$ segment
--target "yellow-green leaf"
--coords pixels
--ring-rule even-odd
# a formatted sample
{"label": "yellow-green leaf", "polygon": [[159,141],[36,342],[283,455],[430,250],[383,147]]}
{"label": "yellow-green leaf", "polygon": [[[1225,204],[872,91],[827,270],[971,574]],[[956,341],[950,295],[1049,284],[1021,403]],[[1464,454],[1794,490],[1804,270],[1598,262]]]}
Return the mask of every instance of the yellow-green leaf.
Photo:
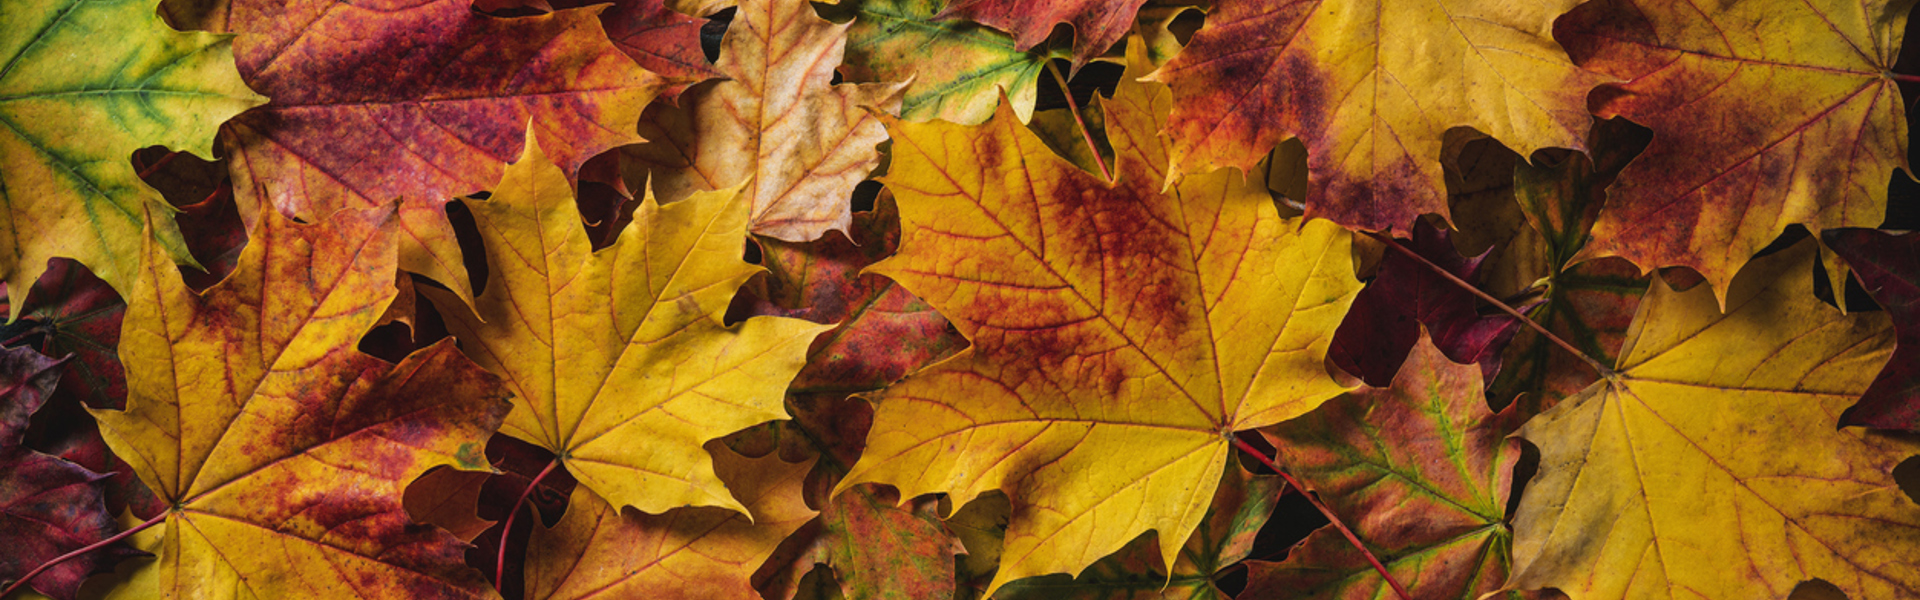
{"label": "yellow-green leaf", "polygon": [[[233,62],[230,36],[174,31],[159,19],[152,0],[11,0],[0,13],[0,205],[0,264],[16,315],[25,293],[53,257],[75,258],[124,294],[139,273],[147,211],[165,215],[170,209],[160,194],[140,181],[128,158],[137,149],[158,144],[212,158],[212,139],[221,121],[266,101],[243,84]],[[171,218],[156,218],[153,233],[174,260],[193,263]]]}

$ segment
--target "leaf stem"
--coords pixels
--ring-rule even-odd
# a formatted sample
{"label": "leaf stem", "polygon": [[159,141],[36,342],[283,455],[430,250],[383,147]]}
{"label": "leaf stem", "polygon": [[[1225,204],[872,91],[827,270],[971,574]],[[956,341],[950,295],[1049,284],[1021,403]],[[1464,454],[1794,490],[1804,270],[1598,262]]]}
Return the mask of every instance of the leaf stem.
{"label": "leaf stem", "polygon": [[0,598],[6,597],[48,569],[63,562],[115,543],[154,526],[165,520],[172,511],[161,511],[160,513],[144,522],[110,537],[72,551],[43,563],[0,591]]}
{"label": "leaf stem", "polygon": [[1534,330],[1543,337],[1584,362],[1604,379],[1614,376],[1614,371],[1554,334],[1542,325],[1498,299],[1465,281],[1411,249],[1406,247],[1390,236],[1375,232],[1360,232],[1381,242],[1390,248],[1424,265],[1450,282],[1514,317]]}
{"label": "leaf stem", "polygon": [[528,498],[541,482],[559,467],[561,460],[557,457],[537,475],[532,479],[519,497],[504,521],[496,562],[495,585],[497,589],[501,589],[504,581],[504,561],[507,551],[508,541],[514,521],[521,507],[526,504]]}
{"label": "leaf stem", "polygon": [[1099,167],[1103,178],[1111,183],[1113,176],[1083,120],[1078,106],[1074,99],[1067,80],[1059,71],[1052,61],[1047,61],[1047,69],[1058,84],[1067,103],[1070,111],[1094,160]]}
{"label": "leaf stem", "polygon": [[1300,491],[1330,522],[1368,561],[1396,593],[1401,600],[1409,600],[1413,597],[1400,583],[1395,580],[1378,558],[1364,546],[1360,539],[1319,499],[1274,460],[1236,435],[1231,436],[1235,447],[1253,456],[1281,476],[1288,485]]}
{"label": "leaf stem", "polygon": [[138,177],[144,180],[177,157],[181,151],[172,151],[157,160],[151,165],[147,166],[138,173]]}
{"label": "leaf stem", "polygon": [[1916,83],[1920,83],[1920,76],[1887,72],[1886,75],[1889,78],[1899,82]]}

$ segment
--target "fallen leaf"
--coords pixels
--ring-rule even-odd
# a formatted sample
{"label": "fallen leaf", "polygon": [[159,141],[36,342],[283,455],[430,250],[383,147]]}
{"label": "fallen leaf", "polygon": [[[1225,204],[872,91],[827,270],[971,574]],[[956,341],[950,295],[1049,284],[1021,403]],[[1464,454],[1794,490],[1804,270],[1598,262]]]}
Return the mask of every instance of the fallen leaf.
{"label": "fallen leaf", "polygon": [[640,133],[652,142],[622,149],[631,168],[646,168],[649,184],[665,203],[675,202],[692,193],[748,183],[745,200],[751,203],[750,230],[757,234],[795,242],[813,241],[829,231],[848,229],[852,189],[880,162],[876,146],[886,139],[885,130],[868,109],[897,112],[902,84],[832,84],[834,69],[841,61],[847,27],[820,19],[806,0],[747,0],[739,7],[722,43],[718,70],[731,79],[693,88],[680,99],[684,108],[661,106],[647,111]]}
{"label": "fallen leaf", "polygon": [[[722,76],[707,59],[701,47],[700,32],[707,20],[672,10],[661,0],[613,0],[612,4],[599,14],[608,39],[644,69],[665,78],[667,85],[660,97],[672,102],[688,85],[704,80]],[[567,9],[603,4],[605,0],[548,0],[552,8]]]}
{"label": "fallen leaf", "polygon": [[1352,276],[1349,233],[1326,221],[1281,220],[1264,188],[1233,171],[1190,177],[1163,195],[1165,152],[1157,133],[1172,99],[1163,87],[1133,80],[1144,70],[1144,52],[1134,51],[1132,68],[1105,109],[1119,167],[1114,183],[1079,170],[1053,154],[1018,121],[1008,103],[983,127],[888,120],[895,156],[885,181],[899,200],[904,235],[897,255],[868,269],[896,280],[951,319],[973,348],[913,374],[882,393],[865,453],[836,491],[869,482],[895,485],[905,498],[945,491],[959,507],[992,490],[1006,491],[1014,506],[1000,568],[987,594],[1009,581],[1035,575],[1079,571],[1149,530],[1158,531],[1163,563],[1172,563],[1186,538],[1200,525],[1230,451],[1229,433],[1291,419],[1345,390],[1322,366],[1330,337],[1359,286]]}
{"label": "fallen leaf", "polygon": [[[0,586],[9,585],[47,561],[115,535],[120,530],[103,502],[103,480],[109,476],[20,445],[31,418],[51,396],[60,378],[62,362],[24,348],[0,350],[0,452],[0,540],[6,540],[7,552],[0,554]],[[124,544],[114,544],[60,563],[34,577],[27,587],[54,598],[68,600],[76,598],[82,581],[91,574],[111,571],[119,560],[142,553]]]}
{"label": "fallen leaf", "polygon": [[[1540,292],[1532,307],[1522,307],[1529,317],[1594,360],[1610,365],[1617,357],[1642,295],[1651,283],[1650,278],[1622,258],[1574,262],[1589,238],[1615,177],[1647,144],[1649,133],[1620,119],[1597,121],[1589,138],[1590,156],[1569,153],[1556,163],[1520,164],[1514,167],[1515,201],[1527,226],[1506,243],[1515,249],[1504,259],[1538,261],[1526,270],[1539,276],[1533,288]],[[1502,368],[1489,384],[1488,396],[1496,407],[1521,401],[1523,414],[1537,414],[1564,398],[1579,393],[1602,376],[1583,361],[1529,328],[1517,332],[1502,358]]]}
{"label": "fallen leaf", "polygon": [[1897,335],[1897,346],[1892,358],[1864,392],[1858,404],[1843,413],[1839,426],[1859,426],[1920,431],[1920,381],[1916,380],[1915,364],[1920,364],[1920,328],[1916,328],[1915,311],[1920,308],[1920,232],[1896,236],[1867,229],[1841,229],[1824,232],[1823,241],[1846,261],[1893,322]]}
{"label": "fallen leaf", "polygon": [[1145,0],[949,0],[936,19],[968,19],[1014,34],[1017,49],[1028,50],[1047,41],[1057,24],[1071,24],[1074,35],[1072,58],[1075,68],[1104,53],[1127,35],[1134,24],[1135,17]]}
{"label": "fallen leaf", "polygon": [[[1466,363],[1492,362],[1496,367],[1500,354],[1521,323],[1505,313],[1481,316],[1477,297],[1419,262],[1397,251],[1386,252],[1373,283],[1360,293],[1334,337],[1330,350],[1331,362],[1375,387],[1388,387],[1422,335],[1423,324],[1433,343],[1451,359]],[[1448,234],[1423,221],[1414,227],[1412,240],[1401,244],[1464,281],[1476,284],[1484,255],[1469,258],[1458,255]]]}
{"label": "fallen leaf", "polygon": [[119,352],[128,368],[128,409],[93,411],[108,443],[168,506],[165,544],[125,593],[143,597],[196,598],[487,597],[492,588],[463,563],[464,544],[443,530],[415,525],[402,507],[403,486],[436,465],[488,469],[481,448],[508,408],[497,379],[465,360],[448,341],[414,353],[397,365],[357,352],[354,346],[392,300],[397,247],[395,206],[342,212],[316,225],[299,225],[273,214],[263,216],[233,275],[201,295],[186,287],[177,269],[152,243],[138,283],[131,288]]}
{"label": "fallen leaf", "polygon": [[18,317],[24,294],[43,273],[50,257],[73,258],[119,290],[130,289],[139,270],[144,238],[151,234],[176,262],[193,262],[172,220],[157,219],[150,234],[144,229],[149,209],[166,214],[166,203],[159,193],[142,182],[127,158],[146,146],[163,145],[211,158],[213,136],[220,122],[266,100],[244,85],[234,66],[227,36],[173,31],[155,13],[154,0],[49,0],[10,3],[0,23],[0,124],[0,202],[8,207],[0,213],[0,266],[15,309],[7,320]]}
{"label": "fallen leaf", "polygon": [[1667,598],[1682,595],[1706,598],[1784,598],[1800,582],[1818,577],[1859,600],[1920,595],[1920,511],[1893,480],[1893,467],[1920,450],[1913,440],[1833,426],[1889,356],[1894,336],[1885,314],[1842,315],[1813,296],[1810,276],[1816,245],[1806,240],[1789,249],[1752,261],[1728,289],[1724,315],[1710,285],[1679,292],[1661,283],[1647,292],[1612,375],[1533,419],[1517,433],[1540,448],[1540,469],[1525,491],[1515,517],[1513,589],[1558,588],[1574,598]]}
{"label": "fallen leaf", "polygon": [[461,470],[443,467],[430,470],[405,488],[402,503],[410,518],[418,522],[437,526],[447,530],[463,541],[471,543],[496,522],[478,516],[477,507],[485,483],[492,475],[486,472]]}
{"label": "fallen leaf", "polygon": [[760,239],[766,277],[747,284],[757,292],[747,297],[744,314],[785,316],[838,325],[831,331],[817,338],[809,349],[806,363],[788,389],[788,394],[836,393],[840,395],[878,390],[900,379],[911,371],[962,350],[968,344],[940,313],[889,278],[862,272],[867,267],[895,253],[899,239],[899,213],[890,192],[882,191],[874,210],[854,214],[849,236],[829,235],[808,244]]}
{"label": "fallen leaf", "polygon": [[262,205],[312,223],[340,209],[376,207],[400,198],[401,269],[425,275],[470,299],[470,283],[443,206],[453,197],[484,190],[499,180],[502,165],[520,152],[530,123],[563,170],[571,175],[590,157],[615,146],[641,141],[633,131],[641,110],[664,85],[659,77],[639,68],[607,39],[596,16],[601,9],[565,10],[538,16],[499,19],[472,12],[468,0],[397,0],[377,7],[356,5],[344,0],[239,0],[232,8],[231,29],[241,33],[235,48],[240,69],[247,82],[272,97],[274,102],[232,120],[223,133],[238,204],[249,229],[257,227]]}
{"label": "fallen leaf", "polygon": [[1307,147],[1312,190],[1306,201],[1308,215],[1367,230],[1405,229],[1422,213],[1449,214],[1440,159],[1444,135],[1450,128],[1471,127],[1498,140],[1524,157],[1549,146],[1581,150],[1588,124],[1587,91],[1610,78],[1575,67],[1549,35],[1554,19],[1580,2],[1480,3],[1445,0],[1385,3],[1338,0],[1223,1],[1180,55],[1150,77],[1174,86],[1174,113],[1168,125],[1174,176],[1233,166],[1247,171],[1287,137],[1299,137]]}
{"label": "fallen leaf", "polygon": [[1049,49],[1021,51],[1011,36],[967,21],[940,21],[936,16],[945,0],[842,0],[837,7],[823,7],[823,11],[852,16],[844,65],[839,66],[851,81],[910,82],[903,92],[900,116],[908,120],[922,122],[936,119],[965,124],[979,124],[993,117],[1002,92],[1011,100],[1013,112],[1024,122],[1031,117],[1037,97],[1041,74],[1049,60],[1062,54]]}
{"label": "fallen leaf", "polygon": [[1905,168],[1907,126],[1901,92],[1888,75],[1897,55],[1911,2],[1879,0],[1812,0],[1805,2],[1733,2],[1704,7],[1678,3],[1605,0],[1584,4],[1556,24],[1555,35],[1579,65],[1626,80],[1594,93],[1595,114],[1605,119],[1621,115],[1656,131],[1648,150],[1621,172],[1581,257],[1621,256],[1646,269],[1678,265],[1700,272],[1723,299],[1730,281],[1745,262],[1795,223],[1814,229],[1879,225],[1884,217],[1887,184],[1895,167]]}
{"label": "fallen leaf", "polygon": [[713,467],[750,510],[751,517],[728,510],[708,507],[678,508],[659,515],[631,513],[615,507],[583,487],[575,489],[567,513],[554,528],[536,528],[528,551],[527,575],[529,599],[565,599],[607,596],[667,599],[734,597],[756,597],[747,577],[774,551],[775,545],[817,514],[801,500],[801,482],[812,465],[784,463],[776,456],[748,460],[721,448],[712,456]]}
{"label": "fallen leaf", "polygon": [[828,328],[795,319],[756,318],[729,329],[720,320],[735,290],[758,269],[740,259],[748,208],[737,200],[738,188],[696,194],[664,207],[647,197],[617,242],[594,253],[565,176],[531,136],[520,159],[508,167],[489,199],[469,202],[485,246],[490,275],[473,313],[451,292],[421,287],[474,361],[505,378],[516,409],[506,417],[500,432],[554,452],[570,474],[614,507],[632,506],[654,515],[683,504],[747,510],[714,474],[704,443],[733,431],[786,416],[780,405],[784,390],[802,364],[803,353],[816,334]]}
{"label": "fallen leaf", "polygon": [[[1185,542],[1171,570],[1158,564],[1159,553],[1154,538],[1144,535],[1119,553],[1094,564],[1077,578],[1055,575],[1021,580],[1008,584],[996,598],[1006,600],[1031,599],[1147,599],[1228,600],[1233,597],[1219,588],[1217,579],[1223,570],[1238,563],[1252,551],[1256,536],[1274,512],[1275,503],[1285,483],[1276,475],[1257,476],[1230,460],[1201,527]],[[1267,596],[1242,594],[1249,599]]]}
{"label": "fallen leaf", "polygon": [[[1520,457],[1520,448],[1506,439],[1525,417],[1511,408],[1496,414],[1487,409],[1479,367],[1454,363],[1422,335],[1389,389],[1362,389],[1329,402],[1313,412],[1265,431],[1277,450],[1277,460],[1316,494],[1417,599],[1474,599],[1499,588],[1506,580],[1512,536],[1504,520],[1513,469]],[[1313,532],[1281,562],[1250,561],[1246,598],[1381,598],[1395,595],[1363,555],[1330,524]]]}

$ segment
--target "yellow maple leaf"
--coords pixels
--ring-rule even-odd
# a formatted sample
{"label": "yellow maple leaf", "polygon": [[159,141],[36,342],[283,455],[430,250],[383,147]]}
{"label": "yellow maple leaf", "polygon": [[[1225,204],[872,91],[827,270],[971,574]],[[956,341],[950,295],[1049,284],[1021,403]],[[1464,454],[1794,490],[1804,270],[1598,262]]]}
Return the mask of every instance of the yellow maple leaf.
{"label": "yellow maple leaf", "polygon": [[1537,2],[1274,0],[1222,3],[1186,49],[1152,77],[1171,84],[1177,101],[1167,131],[1174,138],[1173,161],[1181,174],[1227,167],[1250,168],[1287,137],[1299,137],[1307,147],[1312,194],[1307,198],[1308,214],[1371,230],[1409,227],[1421,213],[1449,214],[1441,160],[1444,133],[1454,127],[1471,127],[1497,139],[1525,157],[1547,146],[1581,149],[1589,121],[1586,93],[1610,78],[1575,67],[1551,36],[1552,22],[1581,0]]}
{"label": "yellow maple leaf", "polygon": [[263,217],[232,275],[203,294],[193,293],[156,241],[149,240],[140,276],[131,290],[119,350],[127,369],[127,410],[95,410],[102,436],[166,505],[164,543],[125,594],[143,598],[282,598],[489,597],[494,591],[461,559],[466,545],[445,531],[416,526],[404,510],[402,496],[406,484],[439,464],[480,471],[488,468],[482,448],[508,408],[497,379],[470,363],[448,342],[417,351],[396,366],[355,349],[392,300],[398,242],[396,205],[340,212],[318,225],[298,225],[273,213]]}
{"label": "yellow maple leaf", "polygon": [[1730,288],[1724,315],[1709,285],[1678,292],[1656,283],[1644,299],[1618,363],[1618,372],[1530,421],[1518,433],[1541,448],[1540,472],[1527,487],[1515,518],[1514,573],[1508,588],[1557,587],[1574,598],[1785,598],[1799,582],[1817,577],[1837,586],[1856,600],[1915,597],[1920,591],[1920,508],[1901,491],[1890,471],[1920,448],[1913,440],[1834,426],[1841,412],[1854,403],[1892,351],[1893,333],[1885,313],[1842,314],[1814,298],[1809,277],[1816,245],[1806,240],[1791,249],[1752,261]]}
{"label": "yellow maple leaf", "polygon": [[757,317],[729,329],[721,320],[737,287],[760,269],[741,260],[748,207],[736,201],[739,188],[694,194],[686,200],[663,206],[648,196],[614,245],[593,253],[566,176],[530,136],[520,160],[510,165],[489,199],[470,203],[487,250],[490,277],[472,312],[451,292],[423,288],[474,361],[505,378],[516,397],[501,432],[552,450],[571,475],[615,507],[632,506],[656,514],[681,505],[714,506],[746,511],[715,475],[704,442],[746,427],[786,417],[782,402],[786,386],[803,364],[805,352],[814,335],[831,328],[796,319]]}
{"label": "yellow maple leaf", "polygon": [[987,594],[1014,578],[1081,570],[1148,530],[1157,530],[1164,560],[1170,562],[1202,519],[1229,456],[1232,432],[1272,424],[1306,412],[1343,391],[1322,366],[1330,338],[1359,287],[1351,269],[1350,233],[1329,222],[1281,219],[1264,188],[1231,171],[1189,177],[1162,194],[1166,152],[1157,133],[1172,100],[1163,86],[1133,81],[1146,70],[1142,44],[1133,44],[1132,68],[1105,109],[1120,173],[1116,182],[1103,181],[1056,156],[1001,103],[995,118],[980,126],[887,120],[895,151],[887,184],[898,199],[904,234],[897,256],[869,268],[894,279],[939,309],[974,344],[969,350],[906,378],[879,397],[866,452],[837,489],[868,482],[894,484],[906,498],[944,491],[960,506],[991,490],[1004,490],[1014,503],[1000,568]]}

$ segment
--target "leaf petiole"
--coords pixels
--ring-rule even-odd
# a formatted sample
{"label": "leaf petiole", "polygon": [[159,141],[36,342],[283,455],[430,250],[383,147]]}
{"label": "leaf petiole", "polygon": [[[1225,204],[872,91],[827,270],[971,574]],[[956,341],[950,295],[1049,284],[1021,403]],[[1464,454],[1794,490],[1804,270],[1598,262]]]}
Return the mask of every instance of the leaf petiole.
{"label": "leaf petiole", "polygon": [[1073,117],[1094,160],[1099,167],[1103,178],[1109,182],[1113,181],[1113,174],[1105,162],[1086,125],[1082,118],[1079,107],[1072,96],[1072,92],[1069,88],[1067,79],[1062,75],[1052,61],[1048,61],[1046,65],[1048,71],[1058,84],[1067,103],[1069,110]]}
{"label": "leaf petiole", "polygon": [[115,535],[64,554],[41,564],[0,591],[0,599],[10,595],[43,572],[58,564],[112,544],[159,524],[169,515],[171,511],[163,511],[144,522]]}
{"label": "leaf petiole", "polygon": [[1381,242],[1388,247],[1422,264],[1455,285],[1469,292],[1522,322],[1550,341],[1584,362],[1604,379],[1611,379],[1615,374],[1613,370],[1579,350],[1571,344],[1552,333],[1546,328],[1519,311],[1468,282],[1464,281],[1447,270],[1399,243],[1395,238],[1377,232],[1361,231],[1361,233]]}
{"label": "leaf petiole", "polygon": [[1412,596],[1402,585],[1395,580],[1382,563],[1340,519],[1312,493],[1274,460],[1234,434],[1232,437],[1235,447],[1253,456],[1282,477],[1289,486],[1297,490],[1313,504],[1330,522],[1368,561],[1396,593],[1401,600],[1411,600]]}
{"label": "leaf petiole", "polygon": [[538,474],[532,479],[519,497],[508,514],[504,522],[496,562],[496,568],[494,584],[497,590],[502,588],[504,577],[504,562],[508,545],[508,539],[515,519],[521,507],[527,503],[527,499],[540,483],[560,466],[560,460],[557,456]]}

